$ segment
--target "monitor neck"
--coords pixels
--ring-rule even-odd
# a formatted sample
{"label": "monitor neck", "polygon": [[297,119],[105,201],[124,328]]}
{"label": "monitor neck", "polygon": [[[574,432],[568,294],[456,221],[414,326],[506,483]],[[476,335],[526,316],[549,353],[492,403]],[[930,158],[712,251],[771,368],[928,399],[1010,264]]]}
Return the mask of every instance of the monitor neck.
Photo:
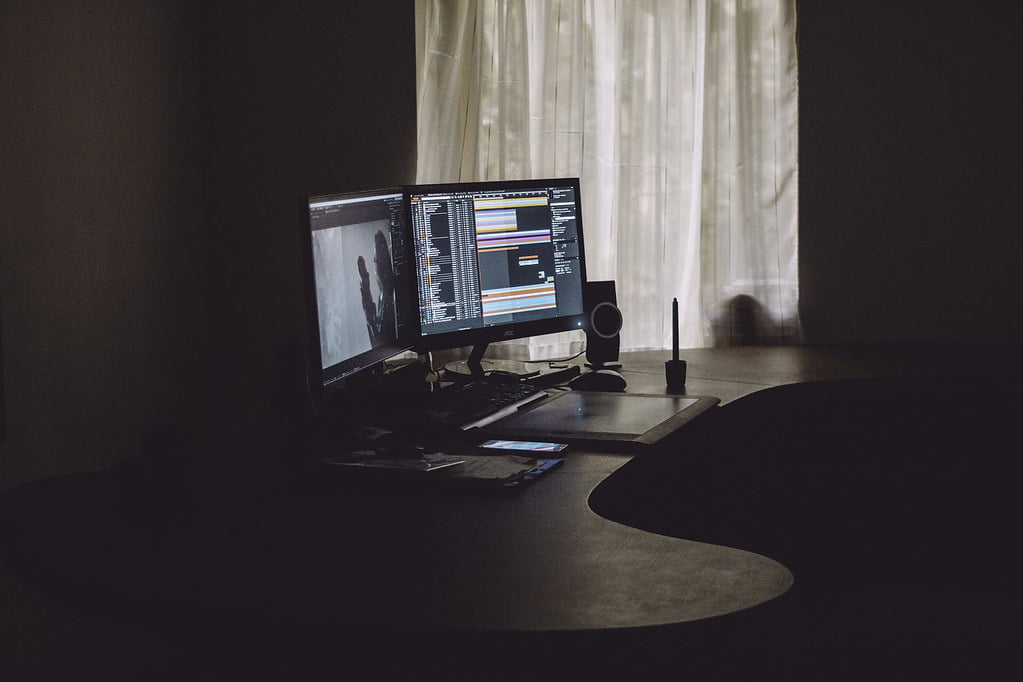
{"label": "monitor neck", "polygon": [[482,365],[482,359],[489,344],[487,341],[474,345],[466,361],[470,374],[474,378],[480,378],[484,376],[484,371]]}

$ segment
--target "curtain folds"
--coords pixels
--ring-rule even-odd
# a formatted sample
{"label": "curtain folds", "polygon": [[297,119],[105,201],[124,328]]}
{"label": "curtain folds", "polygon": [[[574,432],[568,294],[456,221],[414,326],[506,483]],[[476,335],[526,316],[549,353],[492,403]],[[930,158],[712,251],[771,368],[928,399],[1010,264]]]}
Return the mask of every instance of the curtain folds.
{"label": "curtain folds", "polygon": [[[418,100],[419,121],[417,183],[569,176],[581,177],[588,279],[614,279],[624,318],[622,349],[664,349],[671,341],[670,299],[679,298],[682,346],[797,341],[797,85],[794,0],[694,0],[687,2],[580,0],[417,0]],[[514,357],[552,357],[580,350],[583,340],[571,332],[509,345],[504,354]]]}

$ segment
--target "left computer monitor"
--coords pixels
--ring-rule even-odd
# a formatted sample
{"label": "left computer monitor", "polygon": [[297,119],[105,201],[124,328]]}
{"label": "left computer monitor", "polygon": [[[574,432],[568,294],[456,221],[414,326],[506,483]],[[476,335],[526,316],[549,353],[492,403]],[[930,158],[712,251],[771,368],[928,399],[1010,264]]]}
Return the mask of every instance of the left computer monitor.
{"label": "left computer monitor", "polygon": [[409,232],[405,196],[401,188],[308,197],[303,203],[305,251],[311,339],[312,377],[320,390],[329,389],[343,379],[413,347],[419,337],[407,240]]}

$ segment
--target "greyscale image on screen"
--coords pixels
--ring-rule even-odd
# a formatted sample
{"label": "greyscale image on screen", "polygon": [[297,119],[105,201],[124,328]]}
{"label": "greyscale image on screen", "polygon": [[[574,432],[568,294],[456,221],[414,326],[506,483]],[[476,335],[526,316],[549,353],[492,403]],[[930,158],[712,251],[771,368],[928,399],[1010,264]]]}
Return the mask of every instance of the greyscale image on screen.
{"label": "greyscale image on screen", "polygon": [[410,326],[405,254],[406,223],[404,195],[399,189],[372,193],[343,194],[309,198],[308,205],[311,259],[315,295],[316,331],[324,386],[411,347],[414,324]]}
{"label": "greyscale image on screen", "polygon": [[430,348],[461,346],[583,327],[583,290],[585,279],[578,179],[544,180],[467,183],[411,187],[409,191],[419,306],[420,346]]}

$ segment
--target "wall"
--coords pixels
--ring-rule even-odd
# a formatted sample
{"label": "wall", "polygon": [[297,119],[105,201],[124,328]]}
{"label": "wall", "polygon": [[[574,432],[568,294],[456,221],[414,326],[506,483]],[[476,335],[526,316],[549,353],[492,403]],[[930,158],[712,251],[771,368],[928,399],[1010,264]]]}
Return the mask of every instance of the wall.
{"label": "wall", "polygon": [[203,346],[203,286],[198,86],[194,16],[188,3],[142,2],[43,2],[5,2],[0,10],[0,48],[2,55],[0,141],[3,175],[0,185],[0,278],[8,431],[6,443],[0,447],[0,489],[26,479],[102,466],[133,449],[142,430],[152,423],[202,420],[206,390],[201,389],[208,366]]}
{"label": "wall", "polygon": [[305,333],[299,238],[299,200],[309,194],[412,182],[415,164],[415,63],[412,1],[400,0],[357,7],[323,0],[284,3],[49,0],[5,3],[0,10],[3,106],[0,133],[3,166],[0,288],[8,438],[0,448],[0,488],[43,476],[104,466],[136,450],[139,434],[161,422],[203,429],[210,423],[259,420],[271,409],[271,380],[280,346]]}
{"label": "wall", "polygon": [[[365,7],[319,0],[273,3],[142,0],[15,0],[0,3],[0,303],[7,425],[7,441],[0,446],[0,490],[36,478],[105,466],[136,451],[139,435],[155,424],[170,423],[200,429],[223,418],[248,420],[266,417],[275,354],[282,343],[304,332],[297,205],[303,195],[413,180],[415,135],[413,17],[411,0],[365,3]],[[0,679],[166,679],[181,655],[153,637],[69,611],[26,589],[0,567]]]}
{"label": "wall", "polygon": [[[202,423],[206,416],[208,362],[204,334],[199,95],[196,19],[189,3],[129,0],[98,2],[34,0],[0,3],[0,269],[7,439],[0,447],[0,491],[27,480],[102,467],[134,451],[142,430],[158,422]],[[117,678],[119,670],[141,667],[153,656],[171,656],[163,644],[146,636],[74,613],[25,587],[0,564],[0,680]],[[131,677],[153,679],[155,671]]]}
{"label": "wall", "polygon": [[1023,332],[1023,317],[1018,312],[1023,271],[1016,263],[1021,250],[1019,177],[1021,94],[1015,82],[1020,61],[1020,19],[1010,6],[998,3],[876,2],[801,2],[799,8],[800,130],[800,254],[801,317],[808,342],[1009,342]]}
{"label": "wall", "polygon": [[203,110],[203,168],[211,282],[214,338],[218,340],[214,393],[218,421],[243,423],[272,409],[272,376],[281,348],[305,330],[299,234],[299,201],[308,195],[407,184],[414,182],[416,126],[413,0],[369,3],[340,3],[327,0],[309,0],[299,3],[219,2],[202,10]]}

